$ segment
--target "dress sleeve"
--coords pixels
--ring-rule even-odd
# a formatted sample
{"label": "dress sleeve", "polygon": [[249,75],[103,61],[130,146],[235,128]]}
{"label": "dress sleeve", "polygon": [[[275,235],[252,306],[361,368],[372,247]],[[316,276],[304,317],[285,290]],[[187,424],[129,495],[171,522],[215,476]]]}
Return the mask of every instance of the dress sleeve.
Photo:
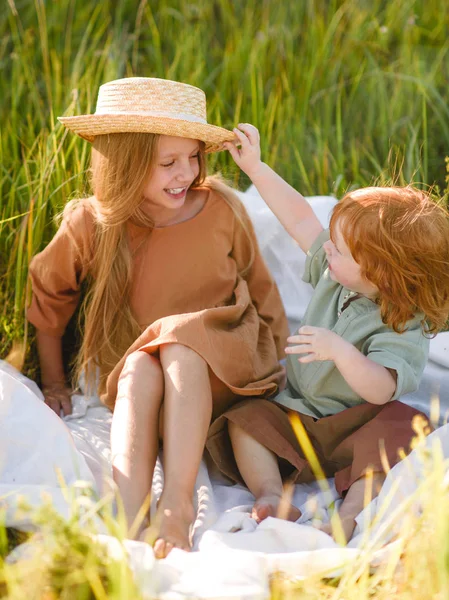
{"label": "dress sleeve", "polygon": [[239,220],[235,217],[234,225],[233,256],[240,272],[244,270],[248,263],[251,255],[250,239],[254,248],[254,260],[249,270],[243,276],[247,282],[250,295],[253,303],[260,317],[270,328],[274,339],[279,360],[285,357],[286,338],[289,334],[288,322],[278,288],[262,256],[250,217],[242,205],[242,217],[248,231],[250,240]]}
{"label": "dress sleeve", "polygon": [[57,337],[62,336],[69,321],[76,309],[80,295],[80,287],[88,272],[89,264],[93,254],[94,224],[93,216],[85,204],[81,204],[64,218],[59,229],[52,240],[43,251],[36,255],[30,263],[29,272],[32,288],[32,299],[27,311],[27,319],[38,329],[50,335]]}
{"label": "dress sleeve", "polygon": [[425,337],[419,324],[410,326],[408,330],[401,334],[391,331],[376,334],[368,340],[367,357],[371,360],[387,368],[396,371],[397,377],[396,390],[392,399],[395,400],[408,393],[415,391],[418,387],[427,361],[429,349],[429,339]]}

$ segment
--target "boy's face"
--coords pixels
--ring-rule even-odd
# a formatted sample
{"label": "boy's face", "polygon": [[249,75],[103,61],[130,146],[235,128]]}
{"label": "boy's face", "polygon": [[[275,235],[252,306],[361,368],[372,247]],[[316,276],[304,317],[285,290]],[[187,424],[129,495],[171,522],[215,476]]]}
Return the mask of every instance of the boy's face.
{"label": "boy's face", "polygon": [[375,299],[378,293],[378,288],[362,276],[360,266],[354,259],[344,239],[339,225],[339,221],[336,221],[332,234],[332,240],[328,240],[323,246],[326,253],[329,266],[329,274],[332,280],[336,281],[348,289],[361,294],[371,299]]}

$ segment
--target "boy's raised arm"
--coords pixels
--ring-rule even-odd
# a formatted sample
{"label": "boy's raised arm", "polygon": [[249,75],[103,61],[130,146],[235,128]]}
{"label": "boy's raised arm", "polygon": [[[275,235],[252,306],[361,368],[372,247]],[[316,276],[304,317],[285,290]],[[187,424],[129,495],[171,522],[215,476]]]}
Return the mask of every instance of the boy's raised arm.
{"label": "boy's raised arm", "polygon": [[318,235],[323,229],[313,210],[303,196],[292,187],[260,159],[260,141],[258,129],[249,124],[241,124],[234,131],[240,142],[240,147],[230,143],[225,144],[236,163],[250,178],[258,190],[261,196],[292,238],[297,242],[303,251],[307,253],[310,247]]}

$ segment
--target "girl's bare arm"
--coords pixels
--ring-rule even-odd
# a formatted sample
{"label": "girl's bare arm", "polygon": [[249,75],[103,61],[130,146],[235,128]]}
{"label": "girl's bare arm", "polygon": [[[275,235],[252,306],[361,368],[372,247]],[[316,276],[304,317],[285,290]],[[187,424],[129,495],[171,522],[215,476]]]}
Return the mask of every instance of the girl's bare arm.
{"label": "girl's bare arm", "polygon": [[41,373],[42,389],[47,404],[59,417],[62,409],[64,415],[72,414],[72,408],[70,395],[72,391],[67,383],[64,368],[62,354],[62,339],[59,337],[51,336],[37,329],[36,334]]}

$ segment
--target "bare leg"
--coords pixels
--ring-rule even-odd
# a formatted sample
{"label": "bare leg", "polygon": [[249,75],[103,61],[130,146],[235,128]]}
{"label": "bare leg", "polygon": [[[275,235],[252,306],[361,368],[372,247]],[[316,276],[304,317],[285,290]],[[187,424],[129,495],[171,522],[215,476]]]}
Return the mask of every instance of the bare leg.
{"label": "bare leg", "polygon": [[287,499],[284,503],[285,494],[276,456],[269,450],[232,422],[229,422],[228,427],[235,458],[242,477],[249,489],[256,498],[252,511],[252,517],[259,522],[270,516],[296,521],[301,515],[301,511],[292,505]]}
{"label": "bare leg", "polygon": [[164,558],[175,547],[190,550],[189,528],[194,518],[193,501],[194,487],[204,449],[212,412],[212,398],[208,366],[206,362],[192,350],[179,344],[170,344],[160,347],[160,357],[165,380],[164,417],[164,490],[160,500],[156,517],[157,537],[154,547],[156,558]]}
{"label": "bare leg", "polygon": [[[118,392],[111,426],[111,442],[113,473],[123,503],[128,526],[131,527],[141,507],[151,490],[153,472],[157,456],[159,439],[158,428],[159,413],[163,397],[164,383],[161,365],[157,359],[141,351],[128,355],[118,383]],[[136,533],[140,532],[147,523],[143,522]]]}
{"label": "bare leg", "polygon": [[[362,477],[355,481],[349,489],[338,511],[338,515],[346,542],[350,540],[354,531],[356,524],[355,519],[365,507],[365,489],[368,481],[366,477]],[[377,472],[373,474],[372,484],[372,488],[369,495],[370,500],[378,496],[381,487],[386,478],[385,473]],[[331,523],[326,523],[319,528],[330,535],[336,538],[337,534]]]}

